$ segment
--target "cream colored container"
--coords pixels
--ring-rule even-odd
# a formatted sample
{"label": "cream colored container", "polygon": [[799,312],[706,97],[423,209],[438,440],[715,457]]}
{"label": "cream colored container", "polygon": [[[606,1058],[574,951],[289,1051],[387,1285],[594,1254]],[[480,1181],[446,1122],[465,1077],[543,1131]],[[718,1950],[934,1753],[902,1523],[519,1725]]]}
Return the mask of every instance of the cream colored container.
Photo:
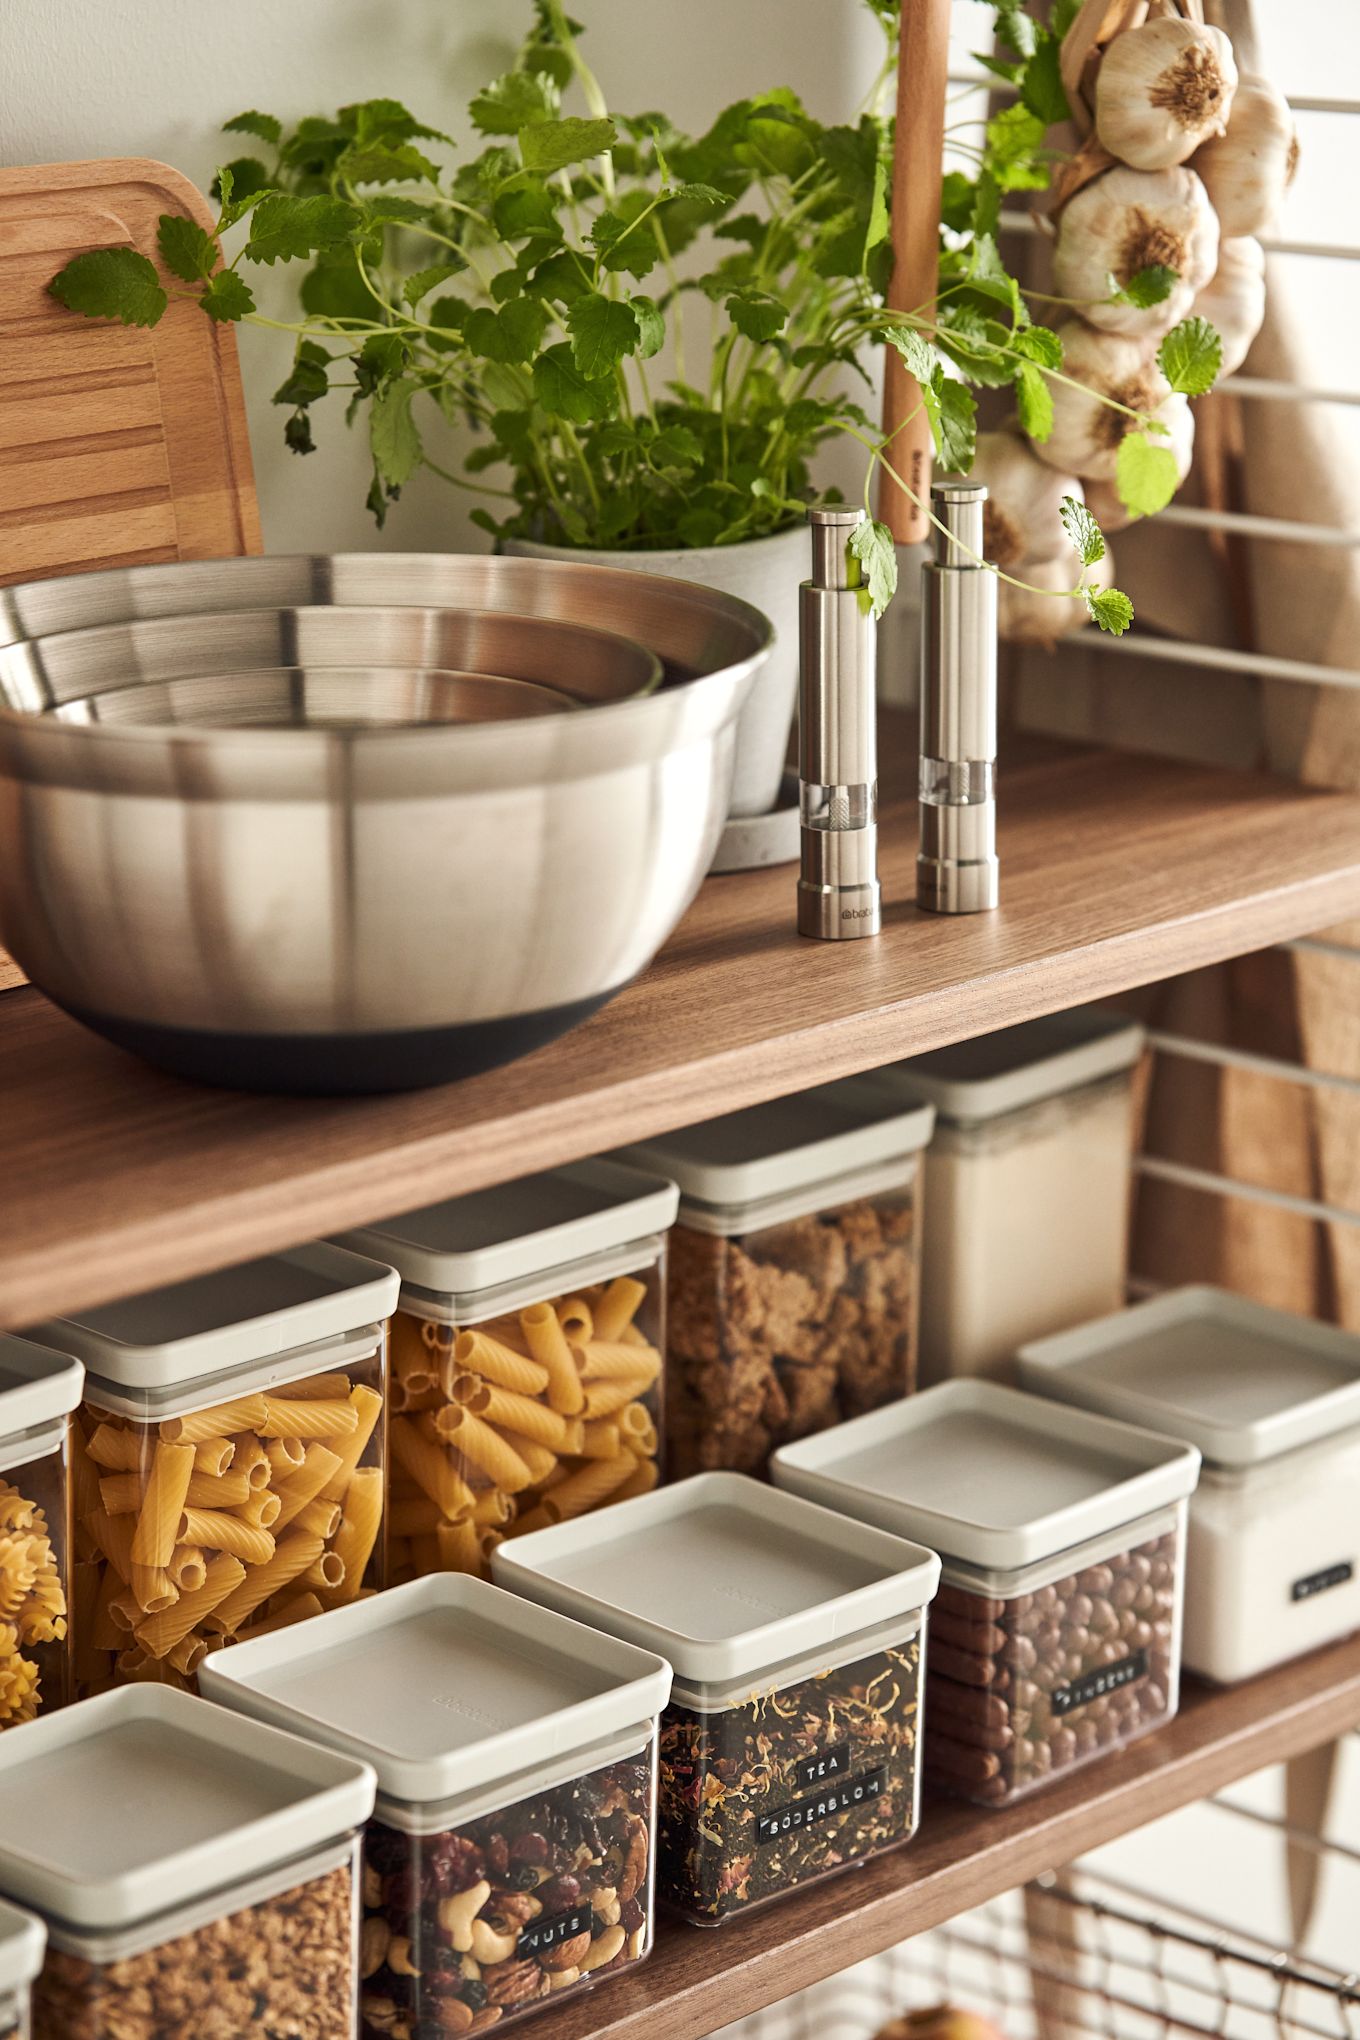
{"label": "cream colored container", "polygon": [[30,1997],[32,1981],[41,1967],[46,1939],[43,1923],[31,1915],[0,1901],[0,2040],[31,2040]]}

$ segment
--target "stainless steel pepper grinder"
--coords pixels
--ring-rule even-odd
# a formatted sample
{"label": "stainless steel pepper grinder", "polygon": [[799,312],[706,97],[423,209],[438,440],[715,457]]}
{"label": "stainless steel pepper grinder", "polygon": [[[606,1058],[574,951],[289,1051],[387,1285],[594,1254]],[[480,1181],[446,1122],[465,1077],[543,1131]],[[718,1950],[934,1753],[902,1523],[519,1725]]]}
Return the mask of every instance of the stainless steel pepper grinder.
{"label": "stainless steel pepper grinder", "polygon": [[800,589],[800,662],[799,747],[801,865],[797,898],[797,928],[801,935],[835,941],[878,934],[882,923],[877,868],[876,625],[861,604],[857,563],[852,563],[847,545],[864,512],[844,505],[811,508],[812,576]]}
{"label": "stainless steel pepper grinder", "polygon": [[969,913],[996,908],[1000,894],[995,836],[995,779],[997,740],[997,585],[995,573],[982,562],[985,485],[947,479],[932,486],[935,556],[922,570],[922,660],[920,714],[920,841],[917,865],[917,903],[923,908],[942,913]]}

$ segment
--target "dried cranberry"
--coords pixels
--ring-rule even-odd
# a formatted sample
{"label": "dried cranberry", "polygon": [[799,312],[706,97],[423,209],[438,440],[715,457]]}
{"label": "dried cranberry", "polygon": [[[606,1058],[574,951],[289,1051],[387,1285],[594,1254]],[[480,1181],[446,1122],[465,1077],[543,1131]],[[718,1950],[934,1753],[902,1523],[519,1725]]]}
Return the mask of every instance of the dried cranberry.
{"label": "dried cranberry", "polygon": [[513,1862],[542,1865],[547,1862],[549,1854],[549,1844],[546,1836],[539,1832],[530,1831],[516,1835],[510,1846],[510,1857]]}
{"label": "dried cranberry", "polygon": [[643,1910],[637,1899],[633,1898],[623,1902],[620,1909],[620,1923],[627,1934],[632,1935],[644,1925],[645,1917]]}
{"label": "dried cranberry", "polygon": [[488,1874],[495,1879],[503,1879],[508,1870],[511,1858],[510,1847],[503,1835],[496,1833],[489,1838],[484,1852]]}
{"label": "dried cranberry", "polygon": [[536,1893],[545,1914],[573,1908],[581,1901],[582,1889],[579,1879],[571,1873],[562,1873],[539,1886]]}

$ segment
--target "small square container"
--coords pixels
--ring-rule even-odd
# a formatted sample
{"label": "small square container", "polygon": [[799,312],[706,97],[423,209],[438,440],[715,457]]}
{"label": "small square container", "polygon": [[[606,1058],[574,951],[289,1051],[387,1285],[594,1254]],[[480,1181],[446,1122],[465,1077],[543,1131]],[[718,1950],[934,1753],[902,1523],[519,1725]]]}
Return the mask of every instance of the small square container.
{"label": "small square container", "polygon": [[385,1317],[396,1302],[395,1272],[328,1245],[314,1245],[194,1279],[33,1328],[26,1336],[84,1360],[87,1377],[71,1440],[74,1531],[73,1654],[77,1695],[84,1698],[130,1680],[156,1680],[190,1687],[206,1652],[260,1627],[294,1621],[383,1583]]}
{"label": "small square container", "polygon": [[15,1337],[0,1337],[0,1732],[62,1705],[70,1696],[70,1614],[68,1417],[79,1401],[84,1373],[79,1361]]}
{"label": "small square container", "polygon": [[41,1967],[46,1943],[46,1931],[41,1921],[33,1915],[0,1901],[0,2040],[31,2040],[30,2003],[31,1986]]}
{"label": "small square container", "polygon": [[909,1393],[916,1381],[921,1151],[931,1136],[933,1110],[902,1105],[870,1079],[850,1079],[698,1124],[623,1152],[624,1158],[673,1177],[682,1199],[670,1250],[667,1430],[670,1475],[725,1469],[765,1477],[770,1450]]}
{"label": "small square container", "polygon": [[1024,1024],[901,1062],[879,1074],[902,1098],[935,1106],[936,1127],[927,1158],[921,1313],[921,1380],[929,1384],[954,1376],[1008,1376],[1019,1344],[1114,1309],[1123,1302],[1127,1261],[1133,1124],[1133,1075],[1145,1043],[1144,1029],[1120,1015],[1084,1008]]}
{"label": "small square container", "polygon": [[671,1668],[655,1655],[601,1635],[467,1575],[445,1574],[421,1580],[213,1659],[204,1672],[205,1690],[225,1704],[368,1761],[379,1779],[375,1817],[364,1839],[361,2018],[363,2038],[465,2031],[490,2009],[498,2030],[632,1967],[651,1950],[657,1720],[671,1688]]}
{"label": "small square container", "polygon": [[606,1161],[587,1161],[412,1212],[344,1237],[344,1244],[396,1267],[401,1279],[399,1306],[390,1326],[389,1440],[391,1465],[389,1560],[392,1585],[444,1569],[489,1576],[489,1556],[499,1541],[649,1490],[658,1480],[663,1404],[666,1236],[679,1202],[674,1184]]}
{"label": "small square container", "polygon": [[742,1476],[708,1473],[623,1505],[605,1516],[569,1524],[500,1547],[492,1560],[498,1580],[525,1596],[666,1657],[676,1680],[660,1726],[658,1894],[700,1925],[715,1925],[910,1839],[917,1825],[920,1685],[925,1610],[939,1579],[935,1554],[841,1518]]}
{"label": "small square container", "polygon": [[353,2040],[357,2015],[358,1827],[371,1815],[376,1781],[369,1767],[162,1686],[146,1684],[109,1693],[0,1737],[0,1891],[40,1915],[47,1929],[47,1956],[33,1989],[33,2040],[162,2040],[169,2034],[193,2034],[193,2040],[242,2040],[246,2034],[287,2034],[291,2040]]}
{"label": "small square container", "polygon": [[932,1779],[981,1806],[1002,1806],[1166,1723],[1178,1706],[1185,1510],[1200,1464],[1194,1448],[981,1380],[939,1384],[895,1407],[781,1451],[772,1468],[779,1485],[899,1534],[926,1540],[942,1555],[942,1582],[931,1616],[925,1764]]}
{"label": "small square container", "polygon": [[1022,1378],[1036,1391],[1151,1426],[1195,1444],[1203,1454],[1204,1468],[1189,1510],[1184,1656],[1186,1667],[1218,1683],[1231,1683],[1360,1629],[1360,1337],[1205,1285],[1178,1289],[1021,1351]]}

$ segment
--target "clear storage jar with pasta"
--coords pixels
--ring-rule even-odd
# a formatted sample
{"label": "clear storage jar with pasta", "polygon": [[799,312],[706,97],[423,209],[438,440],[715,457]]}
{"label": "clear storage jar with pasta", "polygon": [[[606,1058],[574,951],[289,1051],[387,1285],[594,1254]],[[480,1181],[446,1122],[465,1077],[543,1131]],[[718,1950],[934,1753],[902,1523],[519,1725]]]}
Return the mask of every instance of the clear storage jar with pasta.
{"label": "clear storage jar with pasta", "polygon": [[222,1271],[42,1326],[30,1335],[79,1355],[86,1364],[85,1388],[72,1433],[73,1569],[72,1657],[79,1698],[131,1680],[191,1685],[206,1653],[266,1627],[298,1621],[383,1584],[385,1329],[398,1284],[392,1271],[332,1246],[318,1245]]}
{"label": "clear storage jar with pasta", "polygon": [[63,1704],[70,1696],[70,1620],[68,1418],[80,1399],[83,1371],[79,1361],[18,1338],[0,1337],[0,1732]]}
{"label": "clear storage jar with pasta", "polygon": [[662,1440],[666,1233],[675,1216],[678,1195],[672,1183],[608,1161],[586,1161],[413,1212],[344,1237],[345,1244],[395,1267],[402,1280],[398,1308],[389,1329],[389,1563],[392,1584],[445,1569],[488,1575],[490,1556],[500,1541],[645,1492],[657,1483]]}
{"label": "clear storage jar with pasta", "polygon": [[33,1915],[0,1900],[0,2040],[31,2040],[30,1999],[32,1982],[41,1967],[46,1937],[43,1924]]}

